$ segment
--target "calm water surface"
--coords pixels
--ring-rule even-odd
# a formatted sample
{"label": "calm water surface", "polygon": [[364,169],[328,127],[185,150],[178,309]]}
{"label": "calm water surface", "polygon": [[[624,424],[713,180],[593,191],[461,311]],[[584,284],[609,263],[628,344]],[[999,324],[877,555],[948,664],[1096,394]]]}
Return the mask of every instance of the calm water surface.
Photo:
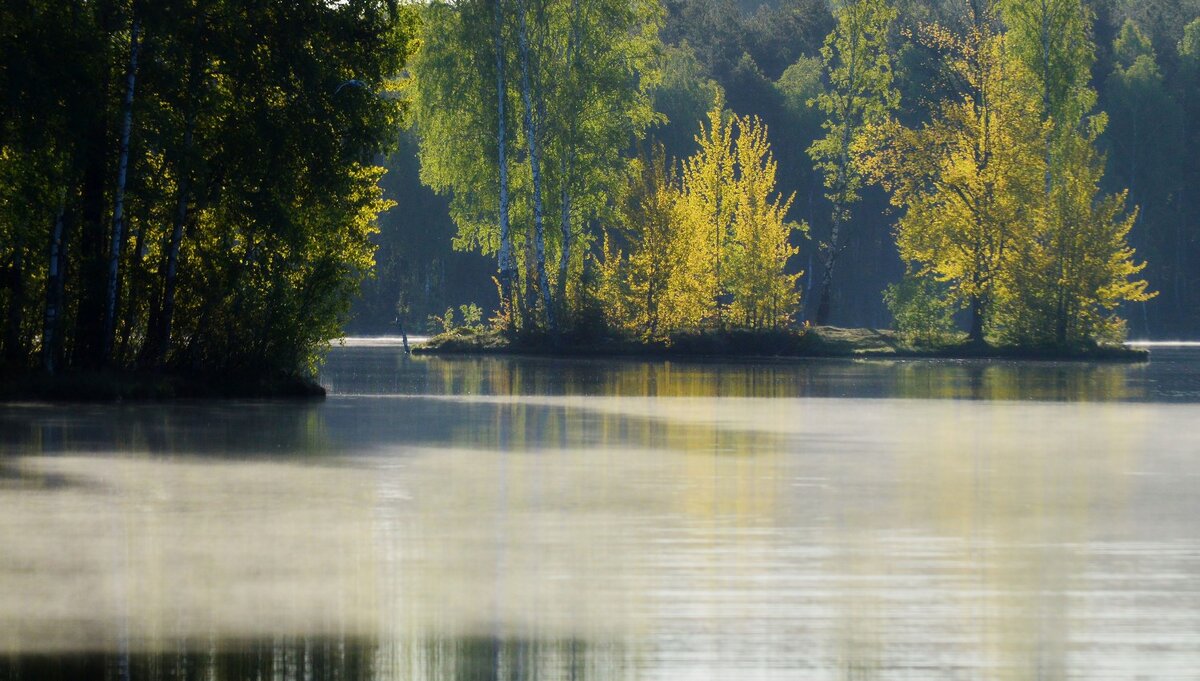
{"label": "calm water surface", "polygon": [[453,679],[457,680],[754,679],[1200,679],[1200,348],[1156,348],[1147,366],[949,362],[660,363],[513,359],[409,359],[387,345],[363,344],[334,350],[321,376],[331,395],[322,403],[210,402],[115,406],[0,405],[0,679]]}

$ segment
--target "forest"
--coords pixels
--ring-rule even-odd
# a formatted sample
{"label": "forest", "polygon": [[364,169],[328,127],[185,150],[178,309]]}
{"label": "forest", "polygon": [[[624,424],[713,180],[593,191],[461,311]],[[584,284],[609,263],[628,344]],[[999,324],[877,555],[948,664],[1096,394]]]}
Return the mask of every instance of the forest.
{"label": "forest", "polygon": [[652,340],[693,332],[795,330],[810,325],[892,327],[912,338],[1063,347],[1141,337],[1192,337],[1200,326],[1200,199],[1192,197],[1200,171],[1200,1],[1046,0],[777,0],[507,0],[407,3],[390,0],[76,0],[4,0],[0,15],[0,364],[9,369],[311,370],[340,335],[491,325],[508,331],[607,333]]}
{"label": "forest", "polygon": [[[763,325],[734,311],[736,282],[713,280],[721,266],[710,252],[707,276],[714,288],[689,311],[660,265],[681,262],[662,237],[673,233],[683,242],[700,238],[670,194],[683,194],[688,162],[710,151],[711,112],[718,107],[735,128],[745,118],[766,130],[775,184],[763,197],[788,200],[783,221],[791,226],[781,276],[794,278],[798,298],[775,324],[898,327],[933,336],[958,328],[1006,343],[1058,343],[1083,339],[1194,337],[1199,325],[1197,206],[1188,189],[1197,182],[1200,2],[968,2],[833,3],[791,0],[761,4],[696,0],[667,3],[627,15],[622,37],[657,30],[657,43],[589,44],[589,33],[557,24],[572,15],[610,17],[605,8],[577,1],[531,6],[543,24],[529,26],[534,125],[542,112],[542,226],[549,285],[557,313],[569,323],[591,324],[602,309],[605,323],[650,336],[675,326]],[[388,179],[417,209],[382,215],[378,277],[367,282],[350,327],[361,332],[395,332],[397,299],[411,329],[442,330],[446,310],[470,302],[495,305],[501,227],[496,114],[496,50],[506,51],[505,138],[511,245],[521,282],[538,282],[537,256],[525,236],[536,231],[521,92],[519,4],[502,13],[499,49],[482,7],[473,16],[459,4],[432,6],[417,62],[417,107]],[[627,97],[652,113],[627,104],[605,125],[626,127],[620,159],[581,158],[596,142],[553,127],[559,98],[575,98],[569,78],[603,78],[562,60],[575,49],[624,51],[628,78],[576,106],[603,107],[604,97]],[[994,204],[961,211],[952,198],[975,183],[998,192]],[[843,50],[860,38],[876,61],[846,67]],[[737,247],[737,220],[731,213],[711,218],[724,224],[721,239]],[[464,145],[475,145],[470,168],[446,165]],[[446,58],[468,44],[481,52],[465,62]],[[419,83],[423,68],[457,84]],[[680,271],[676,282],[697,283],[707,273]],[[575,170],[565,193],[559,179],[564,161]],[[648,319],[648,307],[691,319]],[[657,182],[666,187],[656,206],[644,200]],[[910,152],[945,144],[940,159]],[[969,255],[960,253],[970,238],[989,242]],[[847,132],[846,162],[840,164],[838,132]],[[972,142],[980,144],[980,163],[963,155]],[[974,221],[978,234],[947,239]],[[1007,156],[988,166],[989,144]],[[527,290],[515,302],[532,310]],[[923,191],[944,179],[940,194]]]}
{"label": "forest", "polygon": [[394,149],[407,105],[393,93],[411,52],[416,13],[393,2],[257,2],[246,0],[5,0],[0,5],[0,355],[9,369],[173,369],[211,373],[309,370],[341,328],[360,282],[371,270],[378,215],[392,203],[383,197],[378,160]]}

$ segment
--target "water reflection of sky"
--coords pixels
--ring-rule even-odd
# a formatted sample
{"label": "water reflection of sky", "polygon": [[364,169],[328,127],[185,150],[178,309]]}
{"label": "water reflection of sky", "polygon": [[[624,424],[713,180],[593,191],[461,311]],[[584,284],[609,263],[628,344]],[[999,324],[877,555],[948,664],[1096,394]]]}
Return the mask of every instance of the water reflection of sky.
{"label": "water reflection of sky", "polygon": [[1150,365],[822,362],[724,365],[491,359],[409,360],[388,347],[335,350],[323,375],[333,394],[324,403],[196,403],[77,407],[3,406],[0,415],[0,678],[615,679],[1186,678],[1200,667],[1200,473],[1200,405],[1193,404],[1200,353],[1157,351]]}

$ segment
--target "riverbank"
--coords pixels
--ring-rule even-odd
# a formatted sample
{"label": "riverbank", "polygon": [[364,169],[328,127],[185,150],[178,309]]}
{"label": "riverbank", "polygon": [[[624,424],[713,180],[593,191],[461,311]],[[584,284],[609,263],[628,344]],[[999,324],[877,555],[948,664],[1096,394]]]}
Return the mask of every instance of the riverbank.
{"label": "riverbank", "polygon": [[938,359],[1002,359],[1006,360],[1143,362],[1149,360],[1149,351],[1143,348],[1096,345],[1067,348],[1035,348],[969,343],[964,338],[942,343],[913,343],[890,330],[815,327],[802,331],[779,331],[757,332],[740,331],[682,334],[665,341],[647,341],[626,337],[589,338],[568,334],[556,340],[546,335],[509,337],[491,330],[459,329],[435,336],[413,350],[414,354],[443,355],[506,354],[566,357],[692,358],[913,358]]}
{"label": "riverbank", "polygon": [[317,399],[325,397],[325,389],[311,379],[288,373],[195,374],[176,372],[137,372],[104,370],[100,371],[74,371],[51,375],[39,372],[0,373],[0,401],[97,402],[142,401],[157,401],[179,399]]}

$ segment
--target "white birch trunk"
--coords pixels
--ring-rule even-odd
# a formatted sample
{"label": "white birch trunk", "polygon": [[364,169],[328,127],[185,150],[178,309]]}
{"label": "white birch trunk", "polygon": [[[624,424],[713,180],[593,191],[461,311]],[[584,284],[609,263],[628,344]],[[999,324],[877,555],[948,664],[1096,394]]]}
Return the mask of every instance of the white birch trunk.
{"label": "white birch trunk", "polygon": [[106,364],[110,359],[113,347],[116,319],[116,306],[119,283],[119,263],[121,247],[123,242],[124,216],[124,200],[132,123],[132,109],[140,49],[140,19],[135,15],[132,22],[130,38],[130,57],[126,78],[126,88],[122,108],[122,119],[117,178],[114,203],[114,214],[108,265],[102,360]]}
{"label": "white birch trunk", "polygon": [[[178,275],[178,264],[184,228],[187,219],[189,207],[190,184],[188,173],[183,172],[178,189],[176,212],[173,225],[164,280],[164,289],[160,320],[160,327],[153,361],[156,365],[165,355],[170,346]],[[189,120],[184,142],[185,156],[190,152],[192,142],[194,121]]]}
{"label": "white birch trunk", "polygon": [[540,154],[537,125],[534,119],[530,69],[529,44],[526,0],[522,0],[519,9],[520,17],[519,48],[521,68],[521,91],[524,107],[524,124],[527,141],[532,179],[534,210],[536,273],[546,316],[548,330],[552,332],[556,330],[555,313],[551,298],[545,260],[544,217],[544,209],[542,197],[542,178],[540,164]]}
{"label": "white birch trunk", "polygon": [[57,368],[55,364],[58,340],[57,334],[61,312],[61,303],[63,287],[65,245],[64,236],[65,194],[56,215],[50,242],[46,296],[46,308],[43,322],[42,367],[46,373],[53,374]]}
{"label": "white birch trunk", "polygon": [[494,4],[494,27],[493,38],[496,62],[497,98],[497,129],[499,188],[499,243],[498,262],[502,300],[502,306],[506,304],[510,306],[510,311],[515,310],[514,295],[516,276],[516,266],[513,249],[509,210],[509,191],[506,126],[506,103],[507,85],[505,69],[505,53],[503,35],[503,23],[502,0],[492,0]]}

